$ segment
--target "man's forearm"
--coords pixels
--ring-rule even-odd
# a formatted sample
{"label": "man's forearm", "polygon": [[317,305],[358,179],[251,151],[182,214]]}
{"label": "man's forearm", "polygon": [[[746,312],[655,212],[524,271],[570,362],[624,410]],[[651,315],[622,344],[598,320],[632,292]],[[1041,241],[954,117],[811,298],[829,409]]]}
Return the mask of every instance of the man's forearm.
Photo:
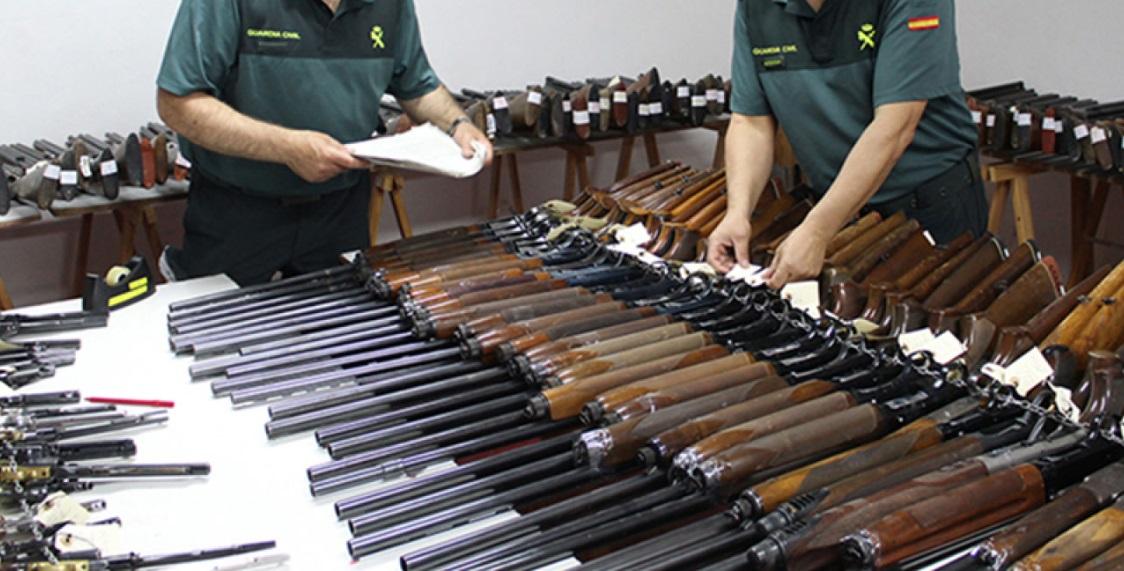
{"label": "man's forearm", "polygon": [[750,117],[735,115],[732,119],[726,135],[726,148],[728,216],[740,216],[746,219],[750,217],[771,174],[774,158],[776,125],[772,117]]}
{"label": "man's forearm", "polygon": [[442,130],[446,130],[459,118],[464,116],[464,112],[443,85],[437,89],[419,98],[399,101],[402,107],[411,119],[418,123],[430,122]]}
{"label": "man's forearm", "polygon": [[884,183],[913,139],[917,124],[924,110],[924,104],[902,104],[877,116],[852,149],[835,182],[807,217],[807,221],[826,236],[834,235],[851,219],[858,213]]}
{"label": "man's forearm", "polygon": [[292,135],[291,130],[251,118],[235,110],[225,103],[210,95],[201,92],[180,97],[162,90],[158,94],[158,111],[161,118],[168,126],[194,143],[212,151],[226,155],[268,162],[285,163],[287,159],[288,138]]}

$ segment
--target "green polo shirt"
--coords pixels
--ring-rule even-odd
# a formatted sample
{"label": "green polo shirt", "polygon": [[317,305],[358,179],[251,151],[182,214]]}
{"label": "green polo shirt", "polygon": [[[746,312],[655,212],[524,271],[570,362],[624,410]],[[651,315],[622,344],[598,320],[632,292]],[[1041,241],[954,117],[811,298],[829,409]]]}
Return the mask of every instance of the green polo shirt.
{"label": "green polo shirt", "polygon": [[927,100],[928,104],[913,141],[871,203],[877,204],[899,198],[926,181],[948,170],[975,148],[976,133],[961,85],[953,0],[826,0],[817,14],[804,0],[738,0],[733,65],[731,110],[749,116],[774,115],[789,138],[800,163],[815,190],[822,194],[831,187],[856,141],[872,121],[876,107],[895,102]]}
{"label": "green polo shirt", "polygon": [[[342,0],[335,15],[321,0],[183,0],[173,27],[157,82],[160,88],[180,96],[200,91],[215,96],[243,114],[288,128],[321,131],[344,143],[368,139],[378,126],[380,98],[387,92],[404,101],[422,96],[439,87],[439,81],[428,62],[422,45],[413,0]],[[215,153],[183,139],[183,150],[195,169],[212,178],[254,194],[277,196],[310,195],[348,188],[358,184],[361,174],[353,171],[321,184],[306,183],[284,165],[242,159]]]}

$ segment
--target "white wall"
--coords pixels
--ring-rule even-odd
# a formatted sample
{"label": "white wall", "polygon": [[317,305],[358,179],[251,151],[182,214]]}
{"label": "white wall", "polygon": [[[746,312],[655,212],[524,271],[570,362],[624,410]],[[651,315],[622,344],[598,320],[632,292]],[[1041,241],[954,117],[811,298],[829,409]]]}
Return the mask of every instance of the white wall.
{"label": "white wall", "polygon": [[[540,80],[548,73],[567,78],[636,73],[656,64],[667,78],[696,78],[708,72],[728,73],[734,0],[571,0],[563,3],[540,0],[416,0],[427,48],[434,67],[450,87],[515,87]],[[0,51],[10,62],[0,74],[0,143],[46,138],[61,139],[75,131],[127,130],[155,118],[153,82],[178,0],[0,0]],[[1105,99],[1124,98],[1124,84],[1118,76],[1124,62],[1124,40],[1112,28],[1122,10],[1117,0],[1073,0],[1062,10],[1051,0],[959,0],[959,27],[965,86],[985,86],[1021,77],[1041,90],[1056,90]],[[76,223],[66,221],[0,234],[0,272],[20,305],[66,296],[77,232]],[[465,182],[424,179],[410,182],[409,209],[417,231],[484,216],[487,204],[487,177]],[[520,161],[528,204],[557,196],[563,183],[559,151],[540,151]],[[705,166],[712,156],[713,135],[698,133],[667,137],[662,144],[663,155]],[[1036,198],[1046,199],[1036,210],[1046,234],[1069,220],[1063,189],[1035,186]],[[117,244],[110,217],[97,218],[91,267],[103,269],[112,264]],[[594,162],[594,181],[608,182],[615,163],[614,146],[601,144]],[[161,207],[162,231],[168,242],[178,242],[180,206]],[[1055,231],[1043,239],[1045,249],[1060,254],[1068,249],[1068,235]],[[383,220],[384,238],[393,236],[393,221],[388,211]],[[1114,196],[1109,208],[1121,213],[1120,196]]]}

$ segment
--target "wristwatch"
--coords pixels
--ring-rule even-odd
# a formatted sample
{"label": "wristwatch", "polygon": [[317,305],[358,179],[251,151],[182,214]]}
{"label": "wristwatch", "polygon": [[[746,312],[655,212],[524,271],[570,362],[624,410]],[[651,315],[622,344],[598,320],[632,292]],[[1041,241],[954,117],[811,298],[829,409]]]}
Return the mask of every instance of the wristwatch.
{"label": "wristwatch", "polygon": [[462,115],[453,122],[446,131],[446,133],[449,137],[453,137],[456,131],[459,126],[466,123],[470,123],[472,121],[466,116]]}

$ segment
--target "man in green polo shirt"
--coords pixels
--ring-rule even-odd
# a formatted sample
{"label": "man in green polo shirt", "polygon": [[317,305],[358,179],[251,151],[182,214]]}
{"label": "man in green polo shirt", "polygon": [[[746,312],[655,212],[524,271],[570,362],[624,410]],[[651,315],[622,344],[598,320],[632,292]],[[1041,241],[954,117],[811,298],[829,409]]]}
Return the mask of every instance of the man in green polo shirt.
{"label": "man in green polo shirt", "polygon": [[732,119],[727,140],[729,212],[709,240],[708,260],[722,272],[749,263],[750,216],[772,169],[777,125],[785,131],[818,202],[804,221],[784,240],[765,276],[771,288],[816,276],[821,271],[827,242],[864,207],[889,215],[900,210],[919,221],[940,244],[968,230],[978,235],[986,230],[986,200],[979,172],[975,131],[960,82],[953,0],[738,0],[733,65]]}
{"label": "man in green polo shirt", "polygon": [[380,100],[384,93],[394,95],[414,121],[430,122],[449,133],[471,157],[474,141],[484,145],[490,162],[492,150],[485,136],[471,124],[431,69],[424,51],[412,0],[289,0],[281,3],[256,0],[183,0],[172,30],[158,80],[158,106],[161,118],[180,135],[184,154],[192,163],[192,180],[186,215],[184,248],[166,250],[160,266],[176,280],[225,272],[242,285],[266,282],[279,271],[288,276],[334,265],[338,253],[363,248],[368,242],[369,175],[366,164],[351,156],[342,143],[370,138],[378,126]]}

